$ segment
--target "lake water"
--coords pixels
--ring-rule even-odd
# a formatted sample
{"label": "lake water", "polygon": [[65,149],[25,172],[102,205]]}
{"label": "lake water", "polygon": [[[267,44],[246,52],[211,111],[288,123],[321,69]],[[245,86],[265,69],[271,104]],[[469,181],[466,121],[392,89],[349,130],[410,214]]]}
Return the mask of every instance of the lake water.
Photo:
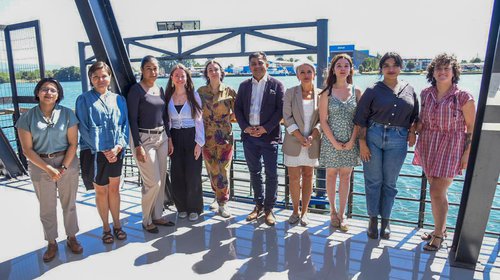
{"label": "lake water", "polygon": [[[418,203],[401,200],[397,200],[394,205],[393,218],[416,222],[418,218],[419,207]],[[420,198],[420,180],[415,178],[401,177],[398,182],[398,197],[403,197]],[[61,104],[70,108],[74,108],[76,98],[82,91],[80,82],[62,82],[65,93],[65,97]],[[482,75],[462,75],[460,78],[459,86],[470,91],[477,101],[481,80]],[[400,75],[401,79],[409,82],[415,89],[417,93],[429,86],[424,75]],[[362,90],[369,86],[381,78],[377,75],[358,75],[354,77],[354,84]],[[450,203],[460,203],[463,182],[454,182],[449,191],[449,199]],[[420,167],[411,165],[413,154],[409,153],[407,157],[401,173],[405,174],[420,175],[422,172]],[[500,232],[500,211],[492,211],[487,230],[494,232]],[[363,196],[355,196],[353,203],[353,213],[366,215],[365,200]],[[364,182],[362,174],[357,173],[354,178],[354,188],[355,192],[364,193]],[[225,83],[236,89],[243,80],[248,79],[248,77],[226,77]],[[294,76],[276,77],[282,81],[287,88],[297,85],[299,80]],[[456,215],[458,211],[458,206],[450,205],[449,213],[448,226],[454,226],[456,222]],[[33,85],[25,85],[25,87],[21,87],[20,91],[22,95],[32,95]],[[426,203],[426,214],[425,223],[432,223],[432,219],[430,203]],[[195,87],[197,88],[205,84],[205,80],[199,76],[194,78]],[[5,92],[10,92],[7,83],[0,85],[0,96],[5,96]],[[165,77],[158,80],[158,84],[165,87],[167,80]],[[493,203],[493,207],[500,207],[500,200],[496,199]],[[497,188],[496,197],[500,197],[500,188]],[[242,151],[237,151],[238,156],[242,158]],[[427,191],[427,200],[431,200]],[[463,179],[463,176],[459,176],[458,179]],[[360,167],[356,170],[362,170]]]}

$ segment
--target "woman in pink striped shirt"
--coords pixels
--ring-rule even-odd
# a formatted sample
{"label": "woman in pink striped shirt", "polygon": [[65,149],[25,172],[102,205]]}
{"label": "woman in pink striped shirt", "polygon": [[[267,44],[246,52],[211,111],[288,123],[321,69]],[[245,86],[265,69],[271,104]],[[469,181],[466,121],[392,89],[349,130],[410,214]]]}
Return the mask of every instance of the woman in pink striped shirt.
{"label": "woman in pink striped shirt", "polygon": [[422,235],[422,239],[428,241],[423,250],[436,251],[440,248],[445,236],[448,207],[447,191],[455,176],[461,173],[467,167],[475,115],[475,107],[472,95],[457,86],[460,74],[460,67],[455,56],[444,53],[436,56],[428,67],[427,80],[433,85],[423,90],[421,94],[421,114],[417,129],[420,135],[415,150],[414,164],[422,166],[424,172],[430,184],[430,191],[432,210],[435,225],[433,232]]}

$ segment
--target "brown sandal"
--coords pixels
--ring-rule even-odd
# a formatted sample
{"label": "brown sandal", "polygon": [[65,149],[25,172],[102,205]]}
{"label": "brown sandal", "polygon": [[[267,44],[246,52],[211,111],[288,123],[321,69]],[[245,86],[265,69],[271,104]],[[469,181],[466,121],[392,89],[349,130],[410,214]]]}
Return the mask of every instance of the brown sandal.
{"label": "brown sandal", "polygon": [[123,240],[127,238],[127,236],[126,232],[123,231],[121,227],[119,228],[113,228],[113,232],[115,237],[119,240]]}
{"label": "brown sandal", "polygon": [[[434,231],[430,232],[425,232],[420,236],[422,240],[426,241],[430,241],[431,240],[433,235],[434,235]],[[444,234],[443,232],[445,238],[447,238],[446,228],[444,232]]]}
{"label": "brown sandal", "polygon": [[102,239],[103,243],[108,244],[110,244],[114,242],[114,238],[112,234],[111,235],[111,230],[107,230],[109,231],[103,231]]}
{"label": "brown sandal", "polygon": [[[437,251],[442,248],[442,244],[444,241],[444,237],[435,235],[432,235],[432,237],[430,241],[425,245],[424,245],[423,249],[427,251]],[[439,245],[434,244],[438,241],[435,240],[440,240]]]}

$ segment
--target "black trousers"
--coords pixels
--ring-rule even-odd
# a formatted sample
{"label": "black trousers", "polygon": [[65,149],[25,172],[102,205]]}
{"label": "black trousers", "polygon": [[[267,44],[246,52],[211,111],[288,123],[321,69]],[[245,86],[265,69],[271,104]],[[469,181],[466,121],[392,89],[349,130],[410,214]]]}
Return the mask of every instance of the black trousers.
{"label": "black trousers", "polygon": [[179,212],[197,213],[199,214],[203,212],[203,198],[201,178],[202,166],[202,155],[196,161],[194,158],[194,149],[196,144],[195,140],[195,128],[171,129],[171,135],[174,151],[171,157],[171,172],[172,194],[173,200],[178,211]]}

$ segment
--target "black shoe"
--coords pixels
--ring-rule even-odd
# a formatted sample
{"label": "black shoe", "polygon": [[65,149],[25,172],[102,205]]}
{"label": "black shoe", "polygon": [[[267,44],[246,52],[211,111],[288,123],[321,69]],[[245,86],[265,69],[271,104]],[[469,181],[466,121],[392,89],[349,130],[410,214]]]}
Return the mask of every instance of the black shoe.
{"label": "black shoe", "polygon": [[372,239],[378,239],[378,217],[370,217],[369,223],[368,227],[367,232],[368,237]]}
{"label": "black shoe", "polygon": [[156,234],[160,232],[159,231],[158,227],[154,226],[155,227],[148,228],[148,227],[152,225],[150,225],[147,227],[143,225],[145,224],[142,224],[143,229],[150,233]]}
{"label": "black shoe", "polygon": [[381,223],[380,235],[381,239],[389,239],[390,237],[391,232],[390,230],[389,219],[386,219],[382,218]]}

